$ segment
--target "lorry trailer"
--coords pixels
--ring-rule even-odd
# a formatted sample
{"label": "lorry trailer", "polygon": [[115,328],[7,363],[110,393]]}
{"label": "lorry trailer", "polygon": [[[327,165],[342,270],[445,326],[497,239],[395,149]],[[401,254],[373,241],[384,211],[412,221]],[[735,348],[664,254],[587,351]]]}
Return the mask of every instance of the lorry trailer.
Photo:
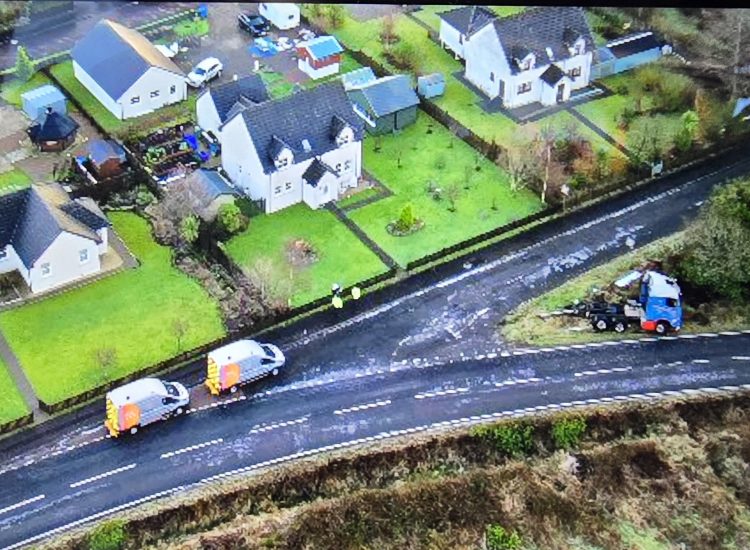
{"label": "lorry trailer", "polygon": [[108,392],[106,396],[106,415],[105,426],[112,437],[118,437],[121,433],[128,432],[134,435],[140,427],[183,413],[188,407],[190,398],[188,390],[181,384],[176,382],[167,382],[154,378],[144,378],[127,384]]}
{"label": "lorry trailer", "polygon": [[218,395],[225,391],[235,393],[240,385],[257,380],[270,374],[274,376],[278,374],[279,370],[285,363],[284,355],[279,348],[271,344],[264,344],[248,339],[243,339],[219,348],[209,353],[207,359],[207,377],[205,383],[212,395]]}

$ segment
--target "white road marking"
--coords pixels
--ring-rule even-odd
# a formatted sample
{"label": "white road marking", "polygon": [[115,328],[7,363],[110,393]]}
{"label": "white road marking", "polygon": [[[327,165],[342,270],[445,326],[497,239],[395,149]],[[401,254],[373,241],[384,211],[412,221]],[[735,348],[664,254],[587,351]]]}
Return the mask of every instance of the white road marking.
{"label": "white road marking", "polygon": [[264,426],[258,425],[254,426],[249,432],[249,434],[261,433],[275,429],[303,423],[309,421],[309,415],[307,415],[302,417],[292,420],[269,424]]}
{"label": "white road marking", "polygon": [[732,356],[732,360],[743,361],[750,361],[750,356]]}
{"label": "white road marking", "polygon": [[354,406],[352,407],[336,410],[335,409],[334,414],[338,415],[365,410],[373,408],[386,406],[391,404],[391,400],[383,400],[367,404]]}
{"label": "white road marking", "polygon": [[43,494],[17,503],[0,509],[0,514],[2,514],[16,509],[27,505],[45,498]]}
{"label": "white road marking", "polygon": [[160,458],[163,459],[182,454],[192,451],[207,447],[213,445],[219,444],[223,442],[222,437],[217,439],[213,440],[199,444],[183,448],[175,451],[169,452],[162,454]]}
{"label": "white road marking", "polygon": [[130,470],[137,466],[136,462],[132,464],[103,473],[71,484],[68,486],[71,488],[75,488],[89,483],[94,482],[107,477]]}
{"label": "white road marking", "polygon": [[417,394],[413,397],[417,399],[422,399],[436,397],[440,396],[453,395],[461,393],[465,393],[469,391],[469,388],[457,388],[455,389],[451,389],[432,392],[426,392]]}
{"label": "white road marking", "polygon": [[692,362],[698,364],[705,364],[710,363],[710,360],[704,359],[693,359]]}

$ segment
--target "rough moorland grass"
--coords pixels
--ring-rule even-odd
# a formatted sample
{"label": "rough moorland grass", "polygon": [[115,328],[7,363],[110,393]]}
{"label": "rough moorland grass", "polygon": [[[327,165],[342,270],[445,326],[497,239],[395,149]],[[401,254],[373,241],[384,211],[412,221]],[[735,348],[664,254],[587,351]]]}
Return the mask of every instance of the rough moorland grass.
{"label": "rough moorland grass", "polygon": [[0,425],[17,419],[23,416],[29,412],[27,407],[15,383],[11,377],[4,362],[0,358],[0,393],[3,397],[0,400]]}
{"label": "rough moorland grass", "polygon": [[[140,267],[111,276],[77,289],[0,314],[0,327],[29,377],[38,396],[51,404],[173,356],[179,351],[173,326],[177,319],[186,319],[188,327],[182,342],[182,351],[223,336],[225,332],[217,306],[195,280],[191,279],[172,266],[170,249],[155,244],[145,220],[131,213],[114,213],[109,216],[116,231],[141,263]],[[97,351],[105,348],[115,349],[116,364],[104,372],[95,358]]]}
{"label": "rough moorland grass", "polygon": [[[291,277],[292,296],[291,301],[293,306],[301,305],[329,294],[332,283],[347,286],[384,272],[388,268],[356,236],[331,213],[326,210],[313,210],[304,204],[298,204],[269,215],[253,217],[247,230],[227,243],[226,250],[236,263],[246,270],[252,269],[255,263],[262,258],[269,260],[274,267],[273,277]],[[311,245],[317,255],[317,261],[306,267],[293,270],[286,256],[287,244],[300,238]]]}
{"label": "rough moorland grass", "polygon": [[0,195],[5,193],[19,190],[28,187],[32,182],[31,178],[23,171],[17,168],[14,168],[7,172],[0,173]]}
{"label": "rough moorland grass", "polygon": [[122,137],[132,130],[146,132],[150,129],[171,126],[194,119],[197,92],[189,90],[187,100],[161,108],[151,113],[131,119],[120,120],[111,114],[75,77],[71,60],[54,65],[50,69],[51,73],[59,80],[69,95],[78,99],[85,111],[99,122],[106,131]]}
{"label": "rough moorland grass", "polygon": [[[541,206],[532,193],[527,191],[511,192],[506,173],[480,155],[427,115],[420,112],[416,123],[397,134],[384,136],[380,139],[369,137],[364,142],[364,167],[393,191],[394,195],[351,212],[350,217],[373,239],[402,265],[421,257],[537,211]],[[386,229],[387,224],[396,219],[406,203],[412,203],[417,218],[425,222],[424,228],[408,236],[396,237],[389,234]],[[442,191],[442,199],[437,202],[427,190],[430,180]],[[457,187],[456,212],[448,210],[451,205],[447,195],[451,187]],[[379,141],[382,147],[381,152],[374,152]],[[467,167],[469,179],[466,190]],[[480,170],[476,172],[477,159]],[[402,168],[398,167],[399,155]]]}
{"label": "rough moorland grass", "polygon": [[20,79],[13,78],[3,82],[0,86],[0,96],[8,103],[17,107],[22,107],[21,95],[28,91],[50,83],[49,78],[42,73],[38,72],[33,75],[29,81],[23,83]]}
{"label": "rough moorland grass", "polygon": [[[602,289],[633,268],[650,259],[664,258],[680,250],[685,240],[685,232],[680,232],[671,236],[660,239],[593,269],[569,281],[552,291],[544,294],[522,305],[509,315],[502,329],[502,335],[507,341],[543,346],[621,339],[632,337],[629,333],[617,334],[613,332],[595,333],[585,320],[566,317],[555,317],[543,319],[538,316],[560,309],[576,300],[585,298],[592,289]],[[750,325],[750,307],[737,304],[727,310],[716,309],[709,325],[696,325],[686,318],[681,332],[697,332],[729,330]],[[689,300],[685,305],[690,306]]]}

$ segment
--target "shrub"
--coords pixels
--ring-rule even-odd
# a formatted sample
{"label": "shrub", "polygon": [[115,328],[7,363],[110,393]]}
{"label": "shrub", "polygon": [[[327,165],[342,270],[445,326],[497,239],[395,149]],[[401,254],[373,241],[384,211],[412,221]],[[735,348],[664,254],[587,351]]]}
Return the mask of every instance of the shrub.
{"label": "shrub", "polygon": [[395,47],[393,49],[390,56],[391,61],[396,68],[416,72],[418,71],[420,64],[420,53],[414,46],[412,43],[407,41],[408,42],[401,42]]}
{"label": "shrub", "polygon": [[153,203],[156,197],[144,186],[142,186],[138,189],[135,200],[136,205],[140,208],[144,208]]}
{"label": "shrub", "polygon": [[88,548],[91,550],[119,550],[124,547],[126,540],[126,536],[124,528],[124,522],[121,520],[112,520],[101,523],[88,535]]}
{"label": "shrub", "polygon": [[554,423],[552,427],[552,436],[557,447],[561,449],[570,449],[577,446],[582,436],[586,429],[586,422],[584,418],[580,417],[572,417],[570,418],[564,418],[559,421]]}
{"label": "shrub", "polygon": [[31,79],[35,71],[34,63],[30,57],[25,47],[21,46],[18,48],[15,69],[15,74],[18,79],[24,82],[26,82]]}
{"label": "shrub", "polygon": [[343,5],[333,4],[329,4],[325,12],[325,18],[328,24],[332,29],[336,29],[340,28],[343,24],[345,17],[345,9]]}
{"label": "shrub", "polygon": [[179,230],[181,238],[188,243],[194,243],[198,238],[200,223],[196,215],[189,215],[181,221]]}
{"label": "shrub", "polygon": [[522,540],[516,531],[508,532],[505,528],[498,524],[492,524],[487,527],[486,536],[487,548],[490,550],[519,550],[522,546]]}
{"label": "shrub", "polygon": [[243,215],[239,207],[234,203],[228,203],[220,206],[217,216],[217,221],[221,229],[228,234],[232,235],[244,230],[247,224],[247,220]]}
{"label": "shrub", "polygon": [[416,223],[416,219],[414,214],[412,204],[407,204],[403,208],[397,221],[396,222],[396,228],[398,231],[405,232],[409,231]]}
{"label": "shrub", "polygon": [[656,92],[655,103],[655,109],[662,112],[674,112],[683,110],[690,107],[693,103],[696,93],[696,89],[692,81],[686,76],[680,74],[662,71]]}
{"label": "shrub", "polygon": [[650,92],[657,90],[663,78],[663,72],[653,65],[646,65],[635,70],[634,78],[643,91]]}
{"label": "shrub", "polygon": [[533,426],[520,423],[515,423],[511,424],[500,424],[478,427],[472,430],[472,434],[490,443],[498,449],[512,456],[516,457],[525,455],[531,452],[533,448]]}

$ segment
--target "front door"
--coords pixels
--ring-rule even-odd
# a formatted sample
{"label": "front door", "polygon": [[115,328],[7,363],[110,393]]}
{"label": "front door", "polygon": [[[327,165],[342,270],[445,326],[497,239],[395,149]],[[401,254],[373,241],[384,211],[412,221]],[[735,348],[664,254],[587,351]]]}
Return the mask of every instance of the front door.
{"label": "front door", "polygon": [[565,85],[566,84],[562,83],[558,85],[557,90],[557,94],[556,99],[557,103],[559,103],[563,102],[564,94],[564,89]]}

